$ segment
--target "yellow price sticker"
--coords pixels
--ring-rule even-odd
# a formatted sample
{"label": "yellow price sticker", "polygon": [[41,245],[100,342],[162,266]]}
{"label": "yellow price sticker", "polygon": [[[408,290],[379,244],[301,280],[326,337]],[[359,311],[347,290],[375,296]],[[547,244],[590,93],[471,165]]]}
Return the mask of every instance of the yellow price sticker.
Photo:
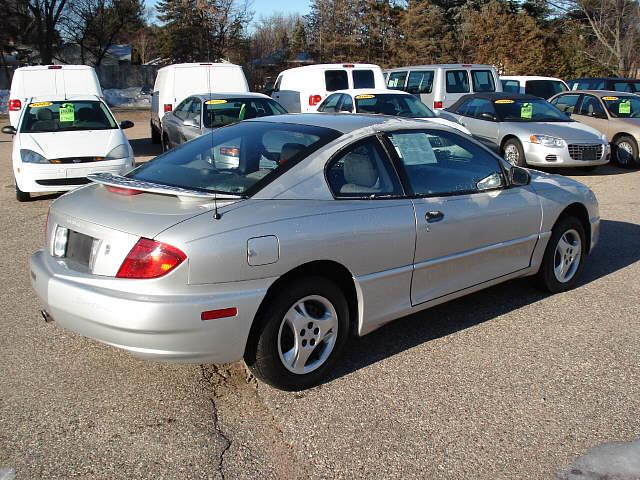
{"label": "yellow price sticker", "polygon": [[369,94],[363,94],[355,96],[355,99],[359,100],[360,99],[370,99],[375,98],[375,95]]}
{"label": "yellow price sticker", "polygon": [[210,105],[214,105],[223,104],[227,103],[227,100],[223,99],[212,99],[214,100],[209,100],[205,102],[205,104]]}
{"label": "yellow price sticker", "polygon": [[613,96],[605,96],[601,98],[606,101],[616,101],[620,98]]}
{"label": "yellow price sticker", "polygon": [[514,100],[508,99],[500,99],[493,102],[496,104],[510,104],[514,103]]}
{"label": "yellow price sticker", "polygon": [[51,106],[52,104],[52,102],[36,102],[30,104],[29,107],[33,108],[37,108]]}

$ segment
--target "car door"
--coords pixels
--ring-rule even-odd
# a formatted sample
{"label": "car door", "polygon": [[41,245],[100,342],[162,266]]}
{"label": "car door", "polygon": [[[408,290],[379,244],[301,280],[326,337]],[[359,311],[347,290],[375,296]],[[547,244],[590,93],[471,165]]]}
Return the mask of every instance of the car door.
{"label": "car door", "polygon": [[490,100],[482,98],[475,98],[469,106],[470,116],[467,121],[473,126],[469,128],[474,137],[493,150],[499,149],[499,130],[500,126],[494,106]]}
{"label": "car door", "polygon": [[576,108],[579,104],[581,94],[568,93],[570,94],[558,95],[549,102],[561,111],[567,114],[572,115],[576,114]]}
{"label": "car door", "polygon": [[181,133],[183,121],[192,102],[192,98],[190,97],[182,101],[170,115],[166,115],[163,119],[163,128],[169,140],[169,145],[172,147],[181,143],[182,133]]}
{"label": "car door", "polygon": [[609,128],[609,119],[604,107],[601,103],[600,99],[593,95],[588,94],[584,94],[581,102],[576,113],[572,114],[574,119],[580,122],[590,126],[607,135]]}
{"label": "car door", "polygon": [[180,143],[183,143],[198,137],[201,135],[202,109],[202,100],[194,96],[188,110],[185,114],[182,125],[179,131],[180,133]]}
{"label": "car door", "polygon": [[502,161],[472,141],[452,132],[426,129],[419,131],[400,131],[389,133],[388,138],[398,156],[397,160],[405,188],[413,197],[417,225],[416,244],[411,291],[412,304],[416,305],[523,270],[530,266],[532,253],[538,239],[541,220],[541,208],[539,200],[530,186],[508,187]]}

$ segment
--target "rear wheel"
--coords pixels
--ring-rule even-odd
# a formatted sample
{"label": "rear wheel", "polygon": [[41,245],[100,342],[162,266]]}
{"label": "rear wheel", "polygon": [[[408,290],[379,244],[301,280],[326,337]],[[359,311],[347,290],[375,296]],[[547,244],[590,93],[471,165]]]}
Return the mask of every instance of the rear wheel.
{"label": "rear wheel", "polygon": [[569,216],[560,219],[552,231],[552,235],[547,245],[538,276],[538,284],[544,289],[552,293],[558,293],[572,289],[577,281],[578,276],[582,268],[587,249],[585,232],[581,222],[575,217]]}
{"label": "rear wheel", "polygon": [[164,152],[166,152],[171,149],[168,137],[165,133],[163,136],[162,134],[162,151]]}
{"label": "rear wheel", "polygon": [[507,140],[503,146],[503,158],[513,165],[522,167],[526,167],[526,161],[523,149],[521,144],[516,138],[512,138]]}
{"label": "rear wheel", "polygon": [[159,131],[155,128],[151,122],[150,121],[151,139],[152,143],[155,144],[160,144],[161,140],[161,136]]}
{"label": "rear wheel", "polygon": [[614,140],[613,144],[615,152],[614,151],[616,162],[621,166],[627,168],[637,167],[640,166],[640,161],[637,142],[631,137],[626,135],[622,135]]}
{"label": "rear wheel", "polygon": [[260,322],[254,336],[249,342],[245,356],[245,361],[256,377],[275,387],[286,390],[301,390],[318,384],[329,372],[342,351],[348,339],[349,325],[349,311],[347,302],[343,293],[335,284],[322,277],[309,277],[285,285],[276,296],[272,298],[261,316],[255,320]]}
{"label": "rear wheel", "polygon": [[25,192],[21,191],[17,185],[16,183],[15,187],[16,195],[16,199],[20,202],[25,202],[30,201],[31,197],[29,192]]}

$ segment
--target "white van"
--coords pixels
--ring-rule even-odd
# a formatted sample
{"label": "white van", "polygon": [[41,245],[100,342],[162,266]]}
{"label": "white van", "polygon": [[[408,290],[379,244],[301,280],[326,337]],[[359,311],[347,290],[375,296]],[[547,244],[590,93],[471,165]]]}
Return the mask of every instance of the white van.
{"label": "white van", "polygon": [[28,98],[52,95],[94,95],[99,97],[103,96],[99,80],[93,67],[82,65],[41,65],[16,68],[13,75],[9,99],[9,112],[10,124],[16,127],[26,102]]}
{"label": "white van", "polygon": [[503,91],[511,93],[516,93],[533,95],[544,99],[548,99],[557,94],[569,90],[568,85],[561,79],[552,77],[536,76],[501,76],[500,78],[502,85]]}
{"label": "white van", "polygon": [[436,64],[432,65],[410,66],[387,70],[386,88],[402,90],[415,95],[425,104],[437,111],[449,107],[465,94],[474,93],[501,92],[502,88],[496,69],[490,65],[468,64]]}
{"label": "white van", "polygon": [[229,63],[184,63],[171,65],[158,70],[152,95],[150,124],[153,143],[160,143],[162,129],[161,122],[165,112],[171,111],[184,99],[195,94],[230,92],[249,92],[248,84],[241,66]]}
{"label": "white van", "polygon": [[301,113],[315,112],[322,101],[332,92],[339,90],[367,88],[384,89],[384,80],[382,70],[379,66],[370,64],[319,64],[293,68],[285,70],[278,75],[271,96],[283,106],[290,113]]}

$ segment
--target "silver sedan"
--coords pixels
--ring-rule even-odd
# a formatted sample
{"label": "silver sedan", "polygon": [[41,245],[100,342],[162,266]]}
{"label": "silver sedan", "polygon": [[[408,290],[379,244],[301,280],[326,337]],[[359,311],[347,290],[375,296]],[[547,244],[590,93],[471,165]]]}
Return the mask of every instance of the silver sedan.
{"label": "silver sedan", "polygon": [[[393,320],[516,277],[533,276],[549,292],[563,292],[575,286],[586,257],[598,240],[600,217],[594,192],[576,181],[512,166],[470,137],[450,128],[420,121],[361,115],[304,114],[267,117],[226,126],[170,151],[122,176],[103,174],[91,176],[94,183],[57,199],[49,211],[45,247],[32,255],[30,266],[32,285],[44,304],[44,316],[71,330],[146,358],[171,361],[223,363],[243,359],[259,378],[281,389],[302,389],[321,382],[338,361],[351,335],[364,335]],[[228,155],[236,155],[236,166],[229,167]]]}
{"label": "silver sedan", "polygon": [[164,151],[195,138],[214,129],[243,120],[288,113],[281,105],[267,96],[259,93],[213,93],[194,95],[190,96],[177,105],[174,111],[166,113],[162,120],[161,146]]}
{"label": "silver sedan", "polygon": [[445,111],[441,112],[441,116],[458,122],[470,130],[473,136],[495,151],[501,154],[512,164],[522,166],[561,167],[581,167],[587,170],[593,170],[598,166],[608,163],[610,159],[610,147],[607,138],[595,129],[574,121],[567,115],[546,101],[536,96],[504,93],[466,95]]}

